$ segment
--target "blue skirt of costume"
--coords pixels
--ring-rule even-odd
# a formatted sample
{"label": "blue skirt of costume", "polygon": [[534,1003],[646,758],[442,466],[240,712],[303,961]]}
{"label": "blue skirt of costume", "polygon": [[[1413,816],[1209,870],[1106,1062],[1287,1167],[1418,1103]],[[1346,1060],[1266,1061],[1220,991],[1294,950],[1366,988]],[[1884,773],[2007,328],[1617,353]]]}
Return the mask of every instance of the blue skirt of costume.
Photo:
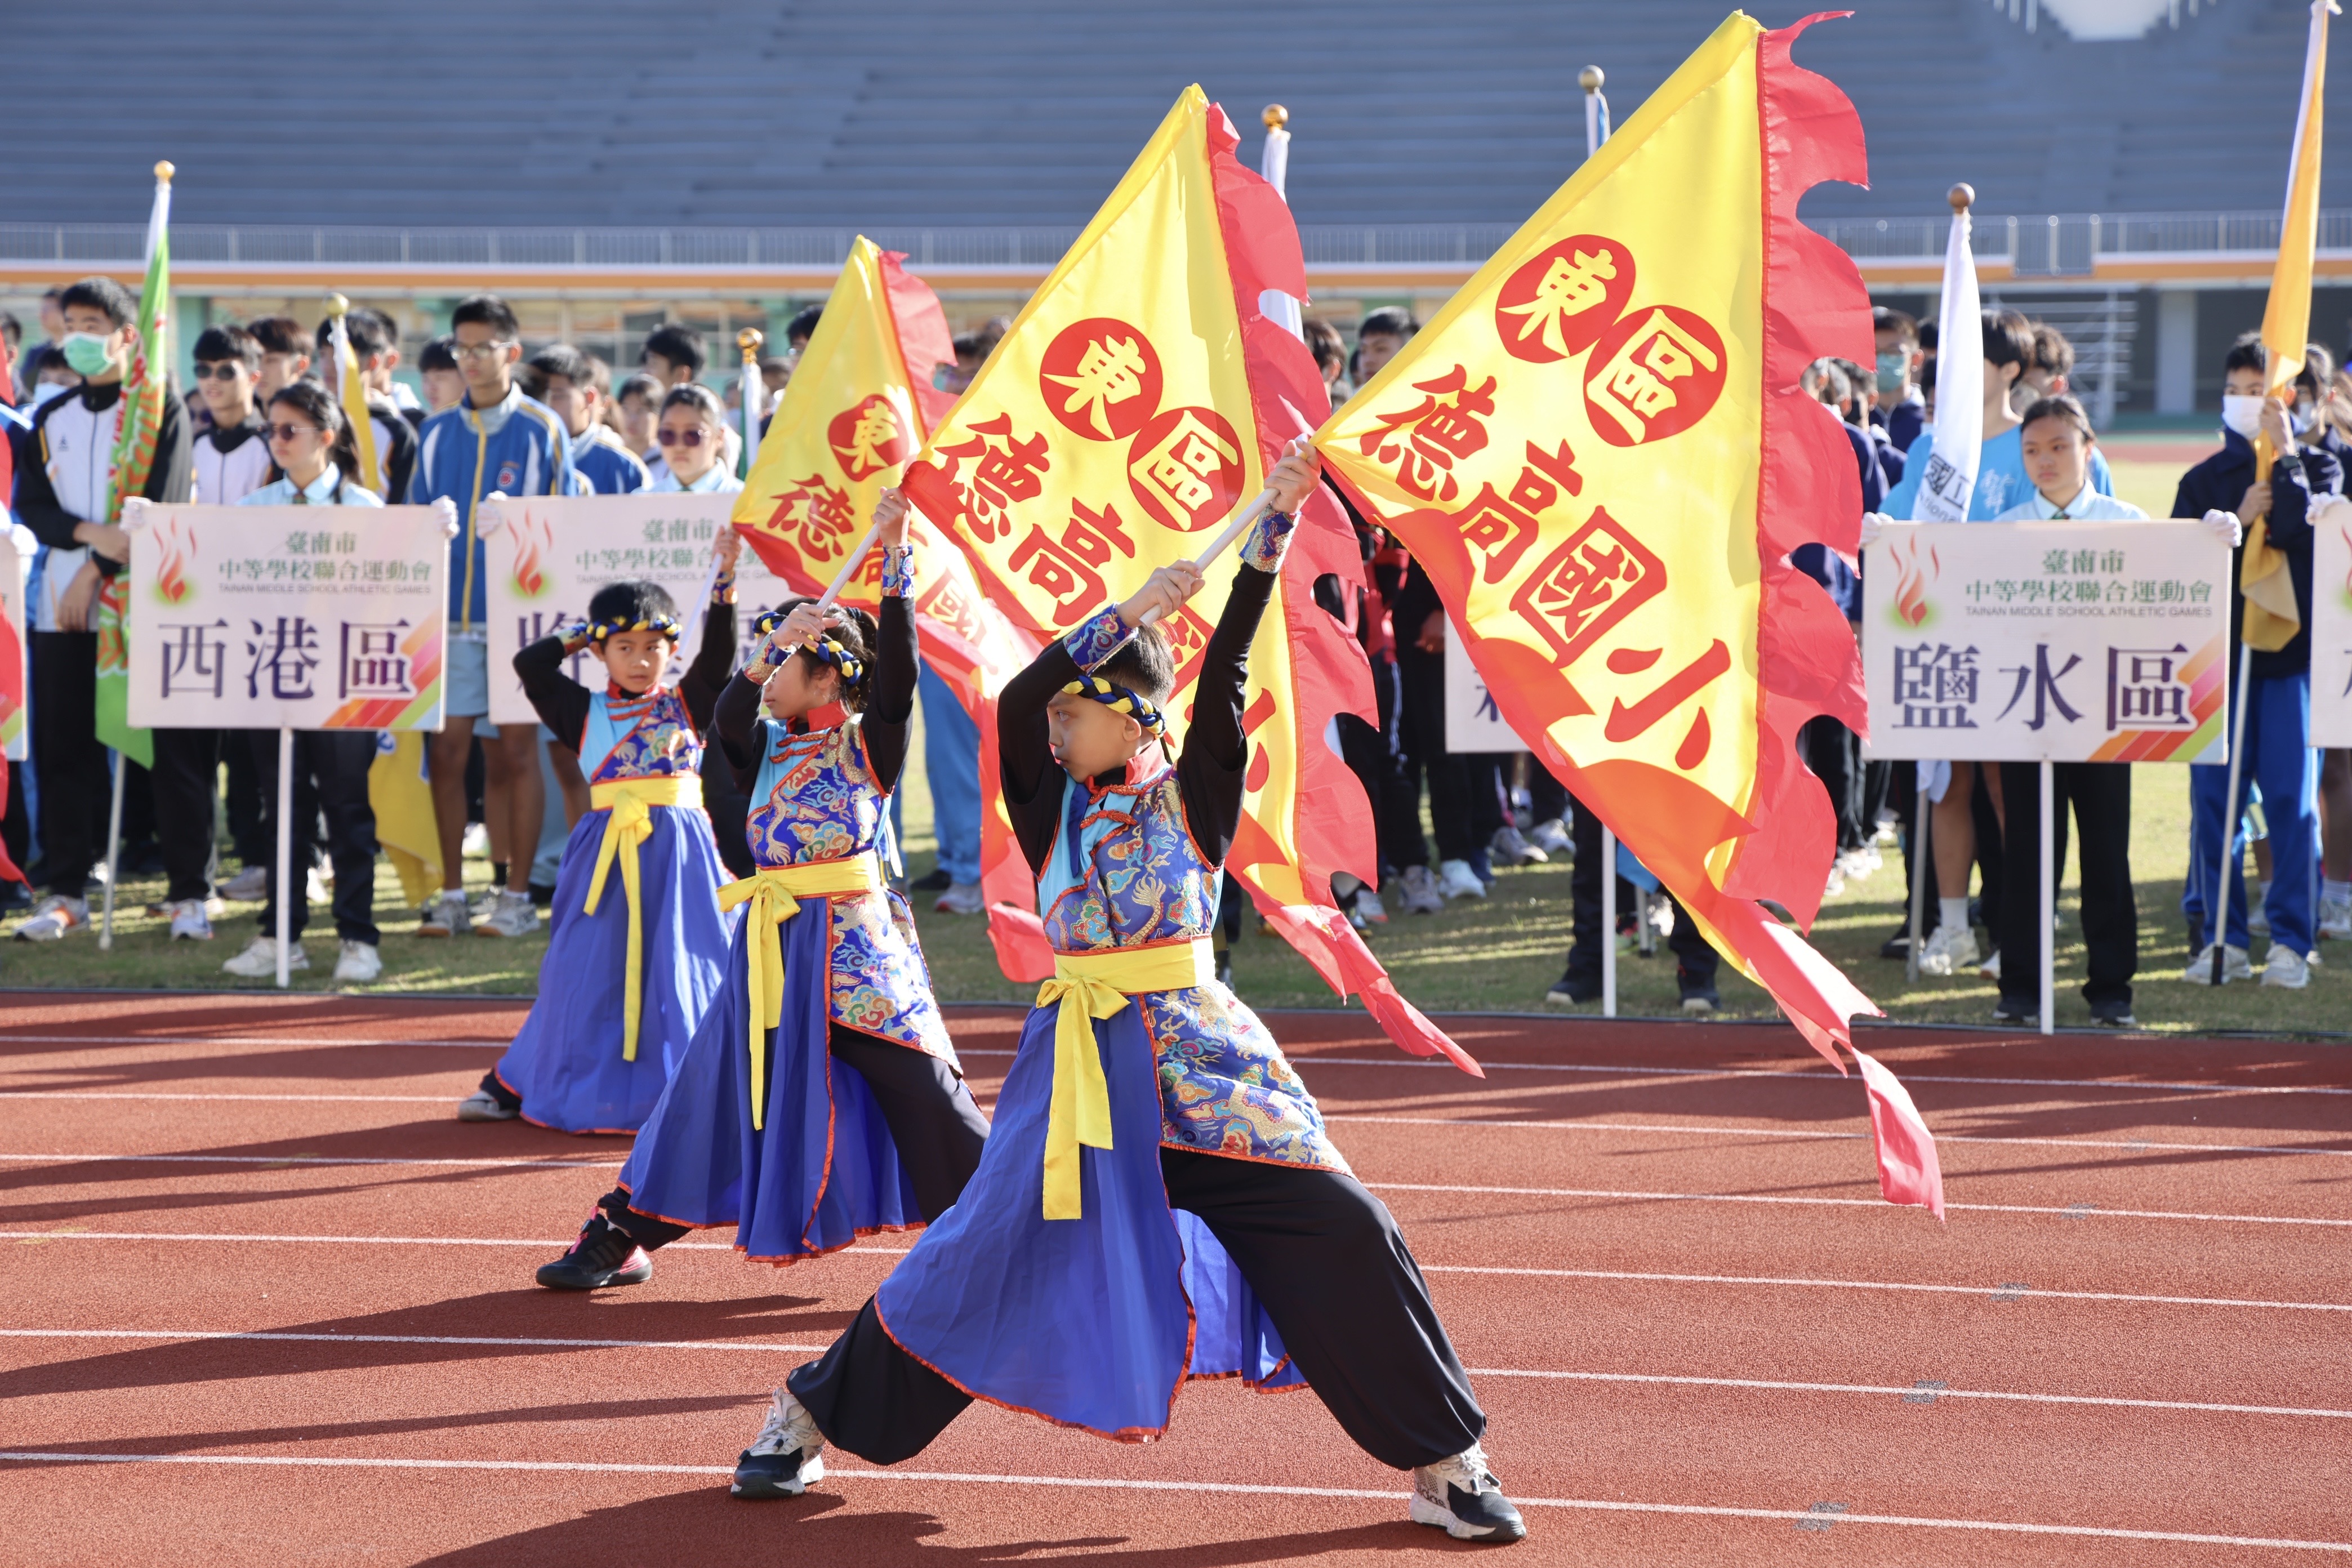
{"label": "blue skirt of costume", "polygon": [[1043,1166],[1052,1087],[1055,1009],[1033,1009],[997,1104],[982,1163],[956,1205],[931,1226],[878,1289],[875,1304],[885,1329],[900,1347],[973,1396],[1122,1441],[1151,1441],[1165,1431],[1173,1400],[1186,1378],[1236,1376],[1265,1389],[1305,1386],[1261,1304],[1203,1222],[1169,1207],[1160,1161],[1163,1123],[1154,1051],[1139,1001],[1093,1026],[1109,1093],[1113,1148],[1081,1147],[1082,1218],[1045,1220]]}
{"label": "blue skirt of costume", "polygon": [[762,1128],[751,1126],[748,1043],[750,922],[738,922],[728,959],[724,984],[625,1163],[619,1180],[635,1211],[694,1228],[735,1225],[737,1248],[751,1259],[784,1264],[846,1247],[863,1235],[919,1226],[922,1215],[877,1104],[861,1074],[833,1060],[828,1048],[828,960],[832,939],[826,898],[799,900],[800,913],[780,926],[784,973],[780,1026],[763,1033],[767,1059]]}
{"label": "blue skirt of costume", "polygon": [[567,839],[553,898],[551,931],[533,1008],[495,1070],[499,1080],[522,1100],[522,1117],[534,1123],[574,1133],[635,1131],[646,1121],[722,987],[722,952],[740,916],[719,910],[716,891],[727,879],[706,814],[698,808],[656,806],[652,813],[652,833],[639,847],[643,1004],[635,1060],[625,1060],[623,1035],[629,905],[617,868],[610,872],[595,914],[583,912],[610,809],[585,812]]}

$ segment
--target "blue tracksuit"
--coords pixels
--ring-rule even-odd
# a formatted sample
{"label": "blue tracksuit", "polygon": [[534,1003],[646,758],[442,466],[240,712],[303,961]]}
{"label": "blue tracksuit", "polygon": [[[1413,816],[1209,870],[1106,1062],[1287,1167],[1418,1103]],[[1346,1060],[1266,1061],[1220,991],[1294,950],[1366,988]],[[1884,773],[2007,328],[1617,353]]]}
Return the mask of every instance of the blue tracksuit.
{"label": "blue tracksuit", "polygon": [[592,424],[584,435],[573,440],[572,457],[573,468],[587,491],[601,495],[633,493],[645,489],[650,478],[646,466],[606,426]]}
{"label": "blue tracksuit", "polygon": [[578,493],[579,483],[572,468],[568,435],[562,423],[551,410],[510,386],[505,400],[488,409],[476,409],[469,392],[459,404],[427,419],[422,428],[409,500],[419,505],[447,496],[456,505],[462,520],[460,532],[452,543],[447,617],[451,632],[478,631],[485,626],[487,570],[483,542],[475,527],[475,504],[493,491],[519,497]]}
{"label": "blue tracksuit", "polygon": [[[2021,425],[1981,441],[1979,472],[1967,521],[1988,521],[2030,499],[2035,489],[2022,465]],[[1933,430],[1921,429],[1906,454],[1904,477],[1887,494],[1884,511],[1896,520],[1911,520],[1916,499],[1933,449]],[[2095,448],[2091,456],[2091,488],[2101,495],[2113,495],[2112,473],[2103,455]]]}
{"label": "blue tracksuit", "polygon": [[[2268,530],[2269,542],[2285,555],[2304,628],[2279,651],[2253,650],[2247,690],[2237,691],[2238,636],[2242,624],[2242,594],[2238,590],[2240,559],[2232,560],[2230,616],[2232,723],[2241,700],[2246,705],[2240,794],[2234,811],[2229,809],[2226,765],[2191,767],[2192,832],[2189,871],[2182,899],[2183,914],[2211,941],[2211,890],[2220,869],[2221,823],[2242,823],[2248,784],[2258,785],[2273,854],[2273,878],[2264,907],[2273,941],[2302,955],[2315,947],[2313,902],[2318,848],[2316,805],[2317,753],[2310,749],[2309,636],[2313,538],[2308,511],[2315,497],[2341,489],[2344,469],[2325,447],[2306,447],[2273,465]],[[2233,432],[2225,432],[2223,448],[2183,475],[2173,509],[2174,517],[2201,517],[2207,510],[2238,510],[2255,474],[2252,445]],[[2243,834],[2233,831],[2225,941],[2232,946],[2247,946],[2245,879],[2233,870],[2244,856]]]}

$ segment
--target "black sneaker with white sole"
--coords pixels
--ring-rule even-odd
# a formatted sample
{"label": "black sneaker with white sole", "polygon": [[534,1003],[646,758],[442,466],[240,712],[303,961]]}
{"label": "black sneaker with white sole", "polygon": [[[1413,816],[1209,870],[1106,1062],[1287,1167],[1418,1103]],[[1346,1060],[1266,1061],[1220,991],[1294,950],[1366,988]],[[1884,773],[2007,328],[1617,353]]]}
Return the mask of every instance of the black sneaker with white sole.
{"label": "black sneaker with white sole", "polygon": [[583,1291],[646,1282],[654,1275],[651,1258],[633,1239],[612,1225],[601,1211],[588,1219],[573,1247],[560,1258],[538,1268],[536,1282],[545,1288]]}
{"label": "black sneaker with white sole", "polygon": [[730,1489],[732,1497],[756,1500],[796,1497],[825,1474],[821,1456],[824,1439],[810,1414],[787,1389],[779,1388],[755,1442],[740,1454]]}
{"label": "black sneaker with white sole", "polygon": [[1454,1539],[1491,1543],[1514,1542],[1526,1537],[1526,1528],[1519,1513],[1502,1494],[1498,1480],[1488,1468],[1481,1447],[1475,1443],[1467,1451],[1438,1463],[1413,1470],[1414,1490],[1409,1504],[1409,1517],[1415,1522],[1444,1529]]}

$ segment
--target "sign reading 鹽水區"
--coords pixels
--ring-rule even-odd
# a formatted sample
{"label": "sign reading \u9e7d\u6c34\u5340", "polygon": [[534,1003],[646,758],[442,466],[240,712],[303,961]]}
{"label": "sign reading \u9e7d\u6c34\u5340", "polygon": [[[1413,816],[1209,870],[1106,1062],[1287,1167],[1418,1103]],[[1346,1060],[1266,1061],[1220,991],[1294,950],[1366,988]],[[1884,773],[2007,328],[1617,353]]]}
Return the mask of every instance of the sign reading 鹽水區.
{"label": "sign reading \u9e7d\u6c34\u5340", "polygon": [[1890,523],[1865,556],[1863,642],[1870,719],[1869,753],[1876,758],[2004,761],[2221,763],[2226,759],[2231,554],[2199,522]]}
{"label": "sign reading \u9e7d\u6c34\u5340", "polygon": [[[694,605],[709,578],[714,540],[728,522],[737,498],[730,494],[639,492],[610,496],[538,498],[503,502],[504,522],[487,539],[490,720],[496,723],[535,721],[537,717],[513,668],[513,658],[527,645],[583,618],[596,590],[613,583],[641,581],[659,584],[675,601],[681,624],[699,625]],[[755,614],[796,595],[746,547],[740,553],[736,575],[738,667],[751,649]],[[593,655],[583,650],[567,662],[569,675],[584,685],[601,689],[603,673]],[[674,687],[696,655],[699,637],[669,662],[664,682]]]}
{"label": "sign reading \u9e7d\u6c34\u5340", "polygon": [[438,730],[442,727],[448,539],[441,515],[432,508],[172,505],[150,507],[131,536],[127,628],[129,721],[141,728]]}

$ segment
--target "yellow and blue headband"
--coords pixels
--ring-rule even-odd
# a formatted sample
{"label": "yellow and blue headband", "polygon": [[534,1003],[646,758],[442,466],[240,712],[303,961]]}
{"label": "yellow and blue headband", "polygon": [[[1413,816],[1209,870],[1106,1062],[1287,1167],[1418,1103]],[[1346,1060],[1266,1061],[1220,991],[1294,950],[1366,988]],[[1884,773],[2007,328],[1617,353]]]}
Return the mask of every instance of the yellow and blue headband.
{"label": "yellow and blue headband", "polygon": [[[836,669],[843,685],[855,686],[863,678],[863,662],[840,642],[829,637],[823,637],[801,649]],[[787,618],[787,612],[772,608],[755,617],[753,625],[756,635],[765,637],[782,626]]]}
{"label": "yellow and blue headband", "polygon": [[619,633],[653,631],[676,641],[681,634],[680,622],[667,614],[656,613],[650,616],[634,619],[625,616],[614,616],[588,624],[585,629],[589,640],[602,642]]}
{"label": "yellow and blue headband", "polygon": [[1134,718],[1145,731],[1155,733],[1164,733],[1164,719],[1159,709],[1146,698],[1131,689],[1097,677],[1087,676],[1066,685],[1062,689],[1065,695],[1087,697],[1119,713]]}

